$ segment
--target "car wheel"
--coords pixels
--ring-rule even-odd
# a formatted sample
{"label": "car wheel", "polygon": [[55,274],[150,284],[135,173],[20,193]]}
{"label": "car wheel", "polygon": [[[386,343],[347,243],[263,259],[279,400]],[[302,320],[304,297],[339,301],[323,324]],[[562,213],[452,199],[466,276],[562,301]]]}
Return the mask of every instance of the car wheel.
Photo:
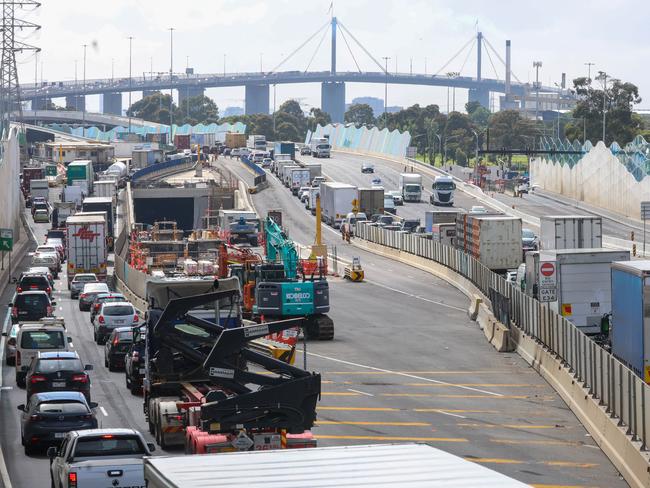
{"label": "car wheel", "polygon": [[104,359],[104,366],[107,367],[109,366],[109,363],[107,359],[106,360],[106,356]]}
{"label": "car wheel", "polygon": [[95,330],[94,332],[93,330],[93,338],[95,343],[99,345],[99,342],[98,337]]}
{"label": "car wheel", "polygon": [[15,358],[13,357],[8,357],[7,355],[6,360],[6,365],[9,366],[14,366],[15,364]]}
{"label": "car wheel", "polygon": [[112,372],[115,371],[116,368],[115,367],[112,360],[110,358],[107,362],[107,364],[108,370]]}
{"label": "car wheel", "polygon": [[26,384],[25,379],[25,377],[16,376],[16,382],[18,387],[21,388],[25,388]]}
{"label": "car wheel", "polygon": [[131,388],[131,383],[129,378],[128,371],[125,366],[125,382],[126,388],[130,390]]}
{"label": "car wheel", "polygon": [[34,446],[28,443],[25,443],[24,446],[24,451],[25,455],[30,456],[34,454],[35,450]]}

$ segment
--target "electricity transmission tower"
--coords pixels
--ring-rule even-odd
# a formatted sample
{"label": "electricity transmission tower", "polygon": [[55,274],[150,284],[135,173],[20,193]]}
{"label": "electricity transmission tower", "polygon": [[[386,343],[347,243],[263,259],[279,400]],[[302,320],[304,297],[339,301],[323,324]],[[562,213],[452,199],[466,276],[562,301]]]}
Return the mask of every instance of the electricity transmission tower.
{"label": "electricity transmission tower", "polygon": [[19,113],[18,119],[22,119],[22,109],[16,61],[16,52],[31,51],[39,52],[40,48],[25,43],[16,39],[16,32],[25,29],[40,29],[39,25],[15,17],[16,8],[23,9],[30,7],[34,9],[40,6],[39,2],[32,0],[1,0],[0,4],[2,8],[2,18],[0,26],[2,39],[1,49],[0,70],[0,133],[4,138],[8,130],[12,114],[16,109]]}

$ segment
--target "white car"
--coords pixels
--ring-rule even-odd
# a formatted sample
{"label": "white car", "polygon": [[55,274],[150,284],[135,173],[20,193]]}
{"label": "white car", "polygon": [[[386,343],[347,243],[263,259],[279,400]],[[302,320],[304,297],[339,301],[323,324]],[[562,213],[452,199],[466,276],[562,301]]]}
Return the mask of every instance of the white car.
{"label": "white car", "polygon": [[16,369],[15,373],[16,377],[16,382],[19,387],[24,387],[26,374],[33,358],[37,356],[38,352],[49,351],[67,351],[71,350],[72,339],[68,335],[64,326],[55,319],[49,319],[50,323],[45,320],[38,322],[25,323],[21,325],[18,331],[16,339],[16,356],[15,363]]}
{"label": "white car", "polygon": [[97,277],[94,273],[79,273],[75,275],[70,284],[71,298],[73,299],[78,298],[86,283],[98,283],[99,281]]}
{"label": "white car", "polygon": [[53,275],[55,279],[58,278],[58,275],[60,267],[60,262],[57,253],[52,254],[50,253],[46,254],[33,254],[30,266],[33,267],[47,267]]}
{"label": "white car", "polygon": [[115,328],[136,326],[140,323],[140,319],[135,309],[131,303],[127,302],[107,302],[102,304],[99,312],[94,323],[94,339],[97,344],[104,344],[111,333]]}
{"label": "white car", "polygon": [[403,197],[401,193],[397,190],[392,190],[394,191],[389,191],[388,194],[392,196],[395,205],[399,205],[399,206],[403,205]]}
{"label": "white car", "polygon": [[89,283],[85,284],[83,289],[79,296],[79,311],[89,311],[92,303],[97,295],[101,293],[109,293],[110,289],[106,283],[99,282],[97,283]]}

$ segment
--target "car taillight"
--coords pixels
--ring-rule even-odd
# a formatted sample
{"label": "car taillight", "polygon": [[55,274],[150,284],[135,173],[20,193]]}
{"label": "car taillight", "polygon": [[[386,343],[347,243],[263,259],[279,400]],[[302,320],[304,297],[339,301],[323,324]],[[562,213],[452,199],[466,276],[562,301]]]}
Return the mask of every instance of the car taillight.
{"label": "car taillight", "polygon": [[47,308],[47,313],[48,315],[52,315],[53,311],[53,307],[50,305],[48,305]]}
{"label": "car taillight", "polygon": [[46,380],[46,377],[41,375],[33,375],[30,380],[31,384],[34,384],[47,381]]}
{"label": "car taillight", "polygon": [[132,360],[134,361],[138,361],[139,359],[139,353],[138,351],[134,351],[132,354]]}
{"label": "car taillight", "polygon": [[77,374],[72,376],[72,381],[75,382],[86,383],[88,382],[88,378],[86,374]]}
{"label": "car taillight", "polygon": [[77,486],[77,476],[76,472],[69,472],[68,475],[68,487],[71,488],[76,488]]}
{"label": "car taillight", "polygon": [[100,306],[100,304],[98,303],[94,305],[94,310],[97,311],[99,310]]}
{"label": "car taillight", "polygon": [[18,308],[16,307],[12,307],[12,309],[11,313],[13,317],[17,317],[18,315]]}
{"label": "car taillight", "polygon": [[81,420],[91,420],[93,419],[93,415],[91,414],[86,414],[88,415],[84,415],[80,416]]}
{"label": "car taillight", "polygon": [[104,316],[102,315],[101,314],[98,318],[98,322],[101,324],[104,324],[105,322]]}
{"label": "car taillight", "polygon": [[49,294],[51,293],[51,287],[47,287],[45,291]]}
{"label": "car taillight", "polygon": [[138,314],[134,314],[134,319],[132,320],[136,323],[139,322],[139,318]]}
{"label": "car taillight", "polygon": [[80,296],[80,298],[86,298],[87,294],[85,293],[81,293]]}
{"label": "car taillight", "polygon": [[113,340],[112,342],[113,346],[117,346],[119,342],[119,336],[116,335]]}
{"label": "car taillight", "polygon": [[41,420],[42,417],[41,416],[37,414],[34,414],[30,416],[30,420],[35,421]]}

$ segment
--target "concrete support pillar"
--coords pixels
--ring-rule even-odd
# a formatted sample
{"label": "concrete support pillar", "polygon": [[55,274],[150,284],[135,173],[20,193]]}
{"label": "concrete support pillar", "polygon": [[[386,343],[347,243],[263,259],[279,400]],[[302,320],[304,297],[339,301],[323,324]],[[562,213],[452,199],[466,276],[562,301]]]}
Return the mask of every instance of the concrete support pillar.
{"label": "concrete support pillar", "polygon": [[32,110],[43,110],[46,108],[46,104],[48,100],[46,97],[40,97],[31,101],[31,104]]}
{"label": "concrete support pillar", "polygon": [[323,111],[329,114],[333,122],[338,122],[340,123],[344,121],[345,105],[345,82],[323,82],[321,86],[321,107]]}
{"label": "concrete support pillar", "polygon": [[160,90],[143,90],[143,98],[150,96],[154,94]]}
{"label": "concrete support pillar", "polygon": [[122,93],[106,93],[101,96],[100,101],[100,111],[104,114],[108,114],[122,116]]}
{"label": "concrete support pillar", "polygon": [[205,89],[201,87],[191,87],[182,87],[178,89],[178,95],[179,104],[183,102],[187,98],[193,98],[199,96],[203,96],[205,93]]}
{"label": "concrete support pillar", "polygon": [[258,114],[269,114],[269,109],[270,89],[269,85],[245,85],[245,115]]}
{"label": "concrete support pillar", "polygon": [[478,101],[485,109],[490,109],[489,105],[490,101],[490,93],[489,89],[483,88],[473,88],[469,90],[468,101]]}
{"label": "concrete support pillar", "polygon": [[80,95],[76,96],[67,96],[65,99],[65,104],[66,108],[71,108],[77,111],[83,111],[84,109],[85,97]]}

